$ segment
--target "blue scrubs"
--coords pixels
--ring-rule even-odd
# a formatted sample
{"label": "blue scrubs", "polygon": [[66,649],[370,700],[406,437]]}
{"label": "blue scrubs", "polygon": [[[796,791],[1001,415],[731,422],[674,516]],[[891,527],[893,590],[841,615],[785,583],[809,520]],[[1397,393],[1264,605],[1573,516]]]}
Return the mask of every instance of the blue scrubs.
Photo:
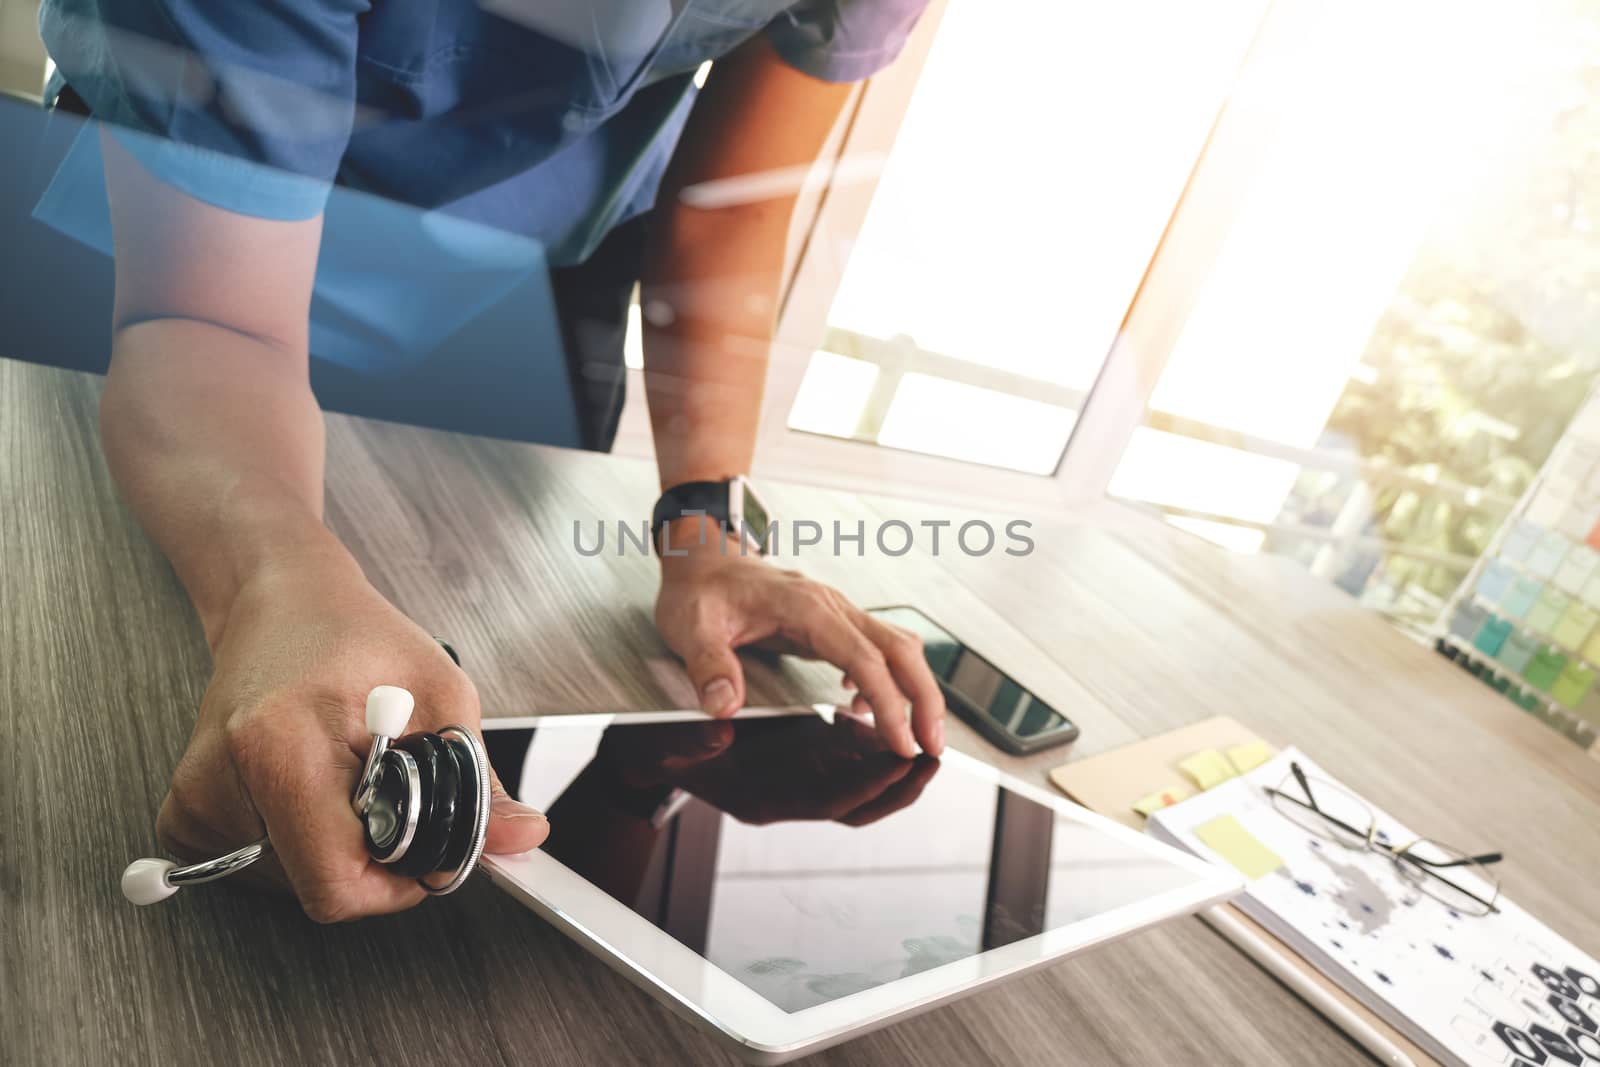
{"label": "blue scrubs", "polygon": [[[305,219],[327,210],[312,326],[315,354],[369,373],[406,367],[532,272],[586,262],[614,229],[648,210],[694,99],[694,69],[764,32],[787,63],[818,78],[837,81],[864,78],[896,56],[927,0],[70,0],[44,0],[40,28],[58,75],[154,174],[194,197],[234,212],[272,219]],[[98,140],[92,128],[80,136],[35,215],[95,248],[111,249]]]}

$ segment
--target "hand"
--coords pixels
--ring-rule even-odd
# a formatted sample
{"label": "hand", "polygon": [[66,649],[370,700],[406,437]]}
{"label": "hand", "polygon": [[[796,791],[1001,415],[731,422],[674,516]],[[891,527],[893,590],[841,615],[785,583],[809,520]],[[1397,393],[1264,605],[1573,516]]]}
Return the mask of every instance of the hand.
{"label": "hand", "polygon": [[625,788],[665,785],[682,789],[739,820],[754,825],[801,820],[828,820],[851,826],[868,825],[913,803],[940,767],[937,760],[926,755],[908,762],[885,748],[871,726],[840,712],[831,723],[814,715],[721,722],[649,725],[610,730],[603,738],[595,761]]}
{"label": "hand", "polygon": [[662,556],[662,581],[656,607],[656,623],[666,642],[684,660],[705,712],[721,719],[733,715],[745,702],[745,679],[735,649],[748,646],[826,660],[841,669],[858,692],[851,705],[856,714],[871,713],[880,736],[891,750],[907,760],[915,756],[918,742],[930,756],[942,753],[944,700],[924,657],[919,637],[867,615],[836,590],[741,552],[730,537],[725,550],[718,533],[698,545],[700,517],[676,520],[667,527],[672,547],[689,546],[686,556]]}
{"label": "hand", "polygon": [[[376,684],[394,684],[412,691],[417,705],[407,732],[458,724],[476,731],[480,717],[475,687],[436,642],[372,589],[348,555],[324,553],[312,558],[278,562],[244,583],[229,610],[214,651],[214,670],[196,725],[157,818],[158,838],[169,852],[192,860],[217,855],[269,834],[273,850],[243,875],[291,887],[308,916],[321,923],[408,909],[426,896],[414,880],[394,874],[368,857],[350,799],[370,742],[364,723],[365,694]],[[544,815],[512,801],[495,779],[487,848],[491,852],[520,852],[539,846],[549,831]]]}

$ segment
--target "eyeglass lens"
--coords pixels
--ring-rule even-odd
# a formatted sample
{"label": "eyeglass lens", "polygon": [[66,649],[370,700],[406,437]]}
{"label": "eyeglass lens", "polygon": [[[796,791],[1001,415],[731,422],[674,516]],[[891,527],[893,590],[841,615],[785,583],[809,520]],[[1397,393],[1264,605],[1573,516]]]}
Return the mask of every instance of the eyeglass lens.
{"label": "eyeglass lens", "polygon": [[1375,818],[1371,809],[1363,801],[1337,786],[1319,779],[1306,778],[1303,785],[1291,774],[1280,785],[1272,798],[1275,809],[1280,814],[1308,833],[1350,848],[1366,848],[1373,829]]}
{"label": "eyeglass lens", "polygon": [[1402,876],[1420,892],[1463,914],[1481,916],[1489,913],[1498,895],[1498,880],[1483,866],[1472,861],[1467,854],[1451,846],[1430,840],[1421,840],[1395,854],[1397,865]]}

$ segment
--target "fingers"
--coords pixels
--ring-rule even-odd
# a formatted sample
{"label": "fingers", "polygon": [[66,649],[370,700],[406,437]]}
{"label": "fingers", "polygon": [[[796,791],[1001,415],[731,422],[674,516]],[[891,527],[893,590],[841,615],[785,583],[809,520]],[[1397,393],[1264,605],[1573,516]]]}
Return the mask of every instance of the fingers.
{"label": "fingers", "polygon": [[945,703],[943,694],[928,665],[921,638],[909,631],[889,625],[859,610],[856,622],[883,653],[897,685],[910,698],[912,707],[912,729],[924,752],[934,756],[941,755],[944,747],[944,725]]}
{"label": "fingers", "polygon": [[906,713],[908,701],[895,682],[884,653],[843,613],[819,612],[807,625],[810,643],[818,654],[845,672],[859,687],[859,699],[863,699],[870,705],[879,735],[888,747],[903,758],[913,758],[917,751]]}
{"label": "fingers", "polygon": [[534,808],[520,803],[509,795],[491,769],[491,810],[485,847],[486,852],[497,854],[515,854],[538,848],[549,835],[549,823],[545,816]]}
{"label": "fingers", "polygon": [[937,759],[924,755],[905,765],[909,771],[876,796],[836,819],[841,824],[859,827],[875,822],[912,804],[921,794],[940,766]]}
{"label": "fingers", "polygon": [[[226,751],[226,744],[220,733],[197,731],[187,752],[174,772],[156,820],[157,838],[164,852],[188,863],[204,861],[232,851],[264,834],[264,826]],[[269,853],[233,878],[238,882],[284,891],[291,888],[280,866]]]}
{"label": "fingers", "polygon": [[875,801],[886,793],[893,792],[900,782],[911,774],[918,763],[897,758],[889,753],[880,751],[867,759],[878,761],[879,765],[871,767],[870,773],[862,773],[858,780],[847,779],[831,783],[832,794],[823,798],[813,817],[841,822],[845,822],[854,812],[871,807]]}
{"label": "fingers", "polygon": [[853,826],[865,825],[913,802],[938,764],[937,760],[924,756],[909,761],[874,745],[875,726],[863,708],[860,717],[837,715],[828,729],[844,735],[842,753],[850,754],[846,762],[833,767],[826,758],[819,762],[820,780],[815,794],[822,805],[814,816]]}
{"label": "fingers", "polygon": [[414,880],[397,876],[370,860],[363,845],[361,824],[350,804],[351,785],[361,766],[342,738],[308,735],[296,717],[263,714],[229,733],[234,763],[266,827],[276,855],[305,912],[313,921],[332,922],[402,910],[420,902],[426,894]]}
{"label": "fingers", "polygon": [[[666,742],[657,748],[656,757],[662,769],[670,772],[682,770],[711,760],[722,754],[732,743],[735,737],[735,726],[729,721],[714,721],[695,724],[672,724],[673,730]],[[698,729],[684,730],[687,725],[695,725]]]}
{"label": "fingers", "polygon": [[[814,651],[844,671],[844,688],[853,690],[870,706],[881,738],[892,750],[906,759],[915,756],[919,743],[923,751],[936,756],[944,749],[943,719],[945,708],[943,695],[926,661],[921,642],[916,635],[873,618],[827,587],[811,585],[810,610],[805,612],[807,637]],[[905,714],[909,705],[911,717],[909,724]]]}
{"label": "fingers", "polygon": [[[272,842],[273,853],[306,914],[317,922],[334,922],[402,910],[418,904],[427,895],[415,879],[398,875],[370,858],[365,848],[361,821],[351,807],[350,796],[370,743],[356,710],[327,706],[317,709],[320,722],[281,708],[277,715],[266,709],[228,728],[231,761]],[[528,851],[542,843],[548,834],[548,821],[535,809],[515,802],[491,771],[491,802],[485,851],[505,853]],[[449,724],[478,732],[477,694],[462,674],[419,687],[417,707],[406,731],[436,731]]]}
{"label": "fingers", "polygon": [[854,812],[871,806],[877,798],[896,789],[901,781],[913,772],[919,764],[901,758],[895,753],[873,746],[874,726],[869,718],[854,723],[836,715],[832,725],[821,728],[858,736],[843,739],[843,746],[836,750],[822,749],[817,758],[817,781],[809,792],[813,808],[808,817],[844,822]]}
{"label": "fingers", "polygon": [[729,639],[709,625],[695,628],[679,652],[685,660],[686,669],[697,692],[702,710],[713,718],[726,718],[735,714],[745,701],[745,685],[742,667]]}
{"label": "fingers", "polygon": [[633,788],[650,788],[670,781],[673,777],[715,758],[728,748],[734,738],[734,724],[726,720],[703,720],[690,723],[667,723],[637,726],[621,730],[607,730],[598,747],[595,762],[606,768],[621,783]]}

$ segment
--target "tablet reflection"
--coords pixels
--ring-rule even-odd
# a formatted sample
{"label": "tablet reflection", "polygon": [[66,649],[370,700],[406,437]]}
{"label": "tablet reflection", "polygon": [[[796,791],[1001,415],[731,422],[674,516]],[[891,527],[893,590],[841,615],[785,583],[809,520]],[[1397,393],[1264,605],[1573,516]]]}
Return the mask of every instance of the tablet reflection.
{"label": "tablet reflection", "polygon": [[549,808],[552,830],[544,850],[697,950],[702,952],[724,814],[751,827],[803,821],[825,821],[853,827],[868,826],[914,803],[940,765],[927,755],[906,761],[883,747],[870,727],[842,715],[829,722],[811,715],[788,718],[700,722],[618,727],[605,732],[593,758]]}
{"label": "tablet reflection", "polygon": [[[1056,819],[1051,809],[967,774],[939,776],[940,762],[930,757],[902,760],[880,744],[870,727],[846,717],[801,717],[611,727],[561,776],[568,784],[552,798],[521,787],[533,732],[489,731],[492,759],[512,794],[547,802],[553,831],[543,850],[682,942],[791,1012],[1037,934],[1045,929]],[[540,744],[564,745],[549,731],[542,731]],[[538,773],[547,777],[557,766],[543,762]]]}

